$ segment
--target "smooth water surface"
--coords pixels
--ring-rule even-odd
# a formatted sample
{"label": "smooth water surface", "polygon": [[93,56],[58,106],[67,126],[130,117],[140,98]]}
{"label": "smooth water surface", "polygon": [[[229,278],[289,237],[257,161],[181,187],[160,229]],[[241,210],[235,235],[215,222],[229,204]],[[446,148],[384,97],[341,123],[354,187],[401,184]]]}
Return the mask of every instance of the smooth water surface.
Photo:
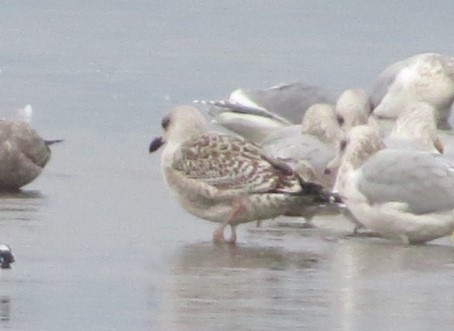
{"label": "smooth water surface", "polygon": [[454,55],[452,5],[450,1],[419,2],[405,1],[358,2],[308,1],[227,1],[222,2],[122,0],[60,1],[5,1],[0,2],[0,111],[5,114],[29,103],[34,107],[33,125],[45,138],[63,138],[66,142],[53,146],[53,158],[41,176],[18,194],[0,194],[0,243],[12,244],[17,261],[11,270],[0,270],[0,329],[11,330],[359,330],[452,330],[454,323],[454,247],[449,237],[424,246],[402,246],[377,239],[355,239],[344,236],[353,228],[341,218],[317,219],[318,229],[308,230],[281,227],[266,221],[259,229],[253,224],[240,226],[237,247],[215,246],[210,241],[215,225],[187,214],[170,198],[159,171],[159,155],[149,155],[147,149],[151,138],[159,133],[160,119],[172,106],[198,99],[213,99],[225,96],[236,87],[264,87],[287,81],[300,80],[337,91],[352,87],[370,87],[380,71],[392,62],[427,50]]}

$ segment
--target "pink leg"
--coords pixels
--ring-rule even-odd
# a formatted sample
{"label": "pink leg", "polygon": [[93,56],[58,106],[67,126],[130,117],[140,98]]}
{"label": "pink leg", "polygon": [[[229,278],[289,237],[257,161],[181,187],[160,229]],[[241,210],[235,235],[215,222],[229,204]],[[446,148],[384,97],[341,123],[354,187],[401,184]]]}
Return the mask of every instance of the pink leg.
{"label": "pink leg", "polygon": [[224,230],[228,223],[223,222],[218,228],[217,228],[213,234],[213,241],[216,243],[221,243],[225,242],[224,231]]}
{"label": "pink leg", "polygon": [[[241,200],[237,199],[235,201],[234,199],[232,206],[232,210],[229,216],[226,221],[221,224],[215,231],[213,234],[213,241],[216,242],[222,242],[235,243],[237,238],[236,233],[236,225],[232,225],[231,222],[242,212],[244,208],[241,202]],[[231,236],[227,242],[225,239],[224,234],[224,230],[227,225],[231,225]]]}
{"label": "pink leg", "polygon": [[237,237],[236,230],[236,225],[234,225],[230,224],[231,230],[231,235],[228,241],[227,242],[231,244],[235,244],[236,242]]}

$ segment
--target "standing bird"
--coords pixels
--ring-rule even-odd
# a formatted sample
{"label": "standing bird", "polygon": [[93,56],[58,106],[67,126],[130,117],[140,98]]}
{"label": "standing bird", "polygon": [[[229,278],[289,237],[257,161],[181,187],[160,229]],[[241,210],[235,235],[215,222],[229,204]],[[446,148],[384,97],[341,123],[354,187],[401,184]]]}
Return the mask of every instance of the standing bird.
{"label": "standing bird", "polygon": [[209,131],[206,120],[196,108],[188,106],[180,106],[173,109],[162,121],[163,136],[154,139],[149,146],[150,153],[155,151],[165,144],[161,157],[161,166],[165,181],[180,204],[190,213],[201,218],[220,223],[213,235],[214,241],[224,242],[224,229],[229,225],[231,229],[231,236],[228,242],[234,243],[236,239],[236,226],[241,223],[273,218],[282,215],[300,216],[310,208],[329,201],[329,195],[323,192],[320,186],[303,180],[282,161],[263,155],[259,147],[241,138]]}
{"label": "standing bird", "polygon": [[42,139],[32,127],[28,123],[19,121],[0,120],[0,190],[12,191],[17,190],[29,183],[39,176],[51,157],[51,153],[49,145],[62,141],[58,140],[47,141]]}

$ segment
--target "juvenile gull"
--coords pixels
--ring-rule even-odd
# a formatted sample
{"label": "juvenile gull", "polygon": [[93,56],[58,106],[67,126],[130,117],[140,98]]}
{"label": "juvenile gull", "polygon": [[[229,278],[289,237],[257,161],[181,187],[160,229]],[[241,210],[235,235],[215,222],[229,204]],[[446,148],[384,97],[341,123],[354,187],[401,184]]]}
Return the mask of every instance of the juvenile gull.
{"label": "juvenile gull", "polygon": [[374,113],[377,117],[395,119],[400,114],[407,104],[419,101],[426,102],[435,108],[437,112],[438,124],[439,128],[446,129],[450,128],[449,123],[447,121],[451,111],[451,107],[454,100],[454,58],[449,56],[433,53],[419,54],[391,65],[382,72],[378,78],[373,91],[372,96],[375,108]]}
{"label": "juvenile gull", "polygon": [[312,105],[318,103],[333,103],[335,100],[335,95],[319,87],[309,85],[299,82],[282,84],[265,89],[238,89],[232,92],[228,100],[215,101],[211,102],[211,107],[209,112],[215,123],[255,143],[259,143],[270,134],[272,130],[299,123],[306,110]]}
{"label": "juvenile gull", "polygon": [[336,184],[336,189],[347,207],[357,220],[370,229],[377,232],[386,238],[406,243],[422,243],[451,234],[454,229],[454,165],[440,154],[404,149],[385,149],[377,129],[369,126],[357,126],[351,130],[345,143],[341,145],[342,149],[341,164],[339,168]]}
{"label": "juvenile gull", "polygon": [[305,213],[307,209],[327,201],[329,197],[323,192],[320,186],[304,181],[282,162],[262,154],[259,147],[240,138],[208,131],[206,120],[196,108],[188,106],[178,106],[162,119],[163,136],[154,139],[150,145],[150,152],[154,152],[165,144],[161,157],[161,167],[166,183],[180,204],[189,212],[201,218],[220,223],[213,236],[215,241],[224,241],[224,229],[228,224],[231,228],[230,242],[236,242],[236,226],[241,223],[276,217],[283,214],[297,216]]}
{"label": "juvenile gull", "polygon": [[28,123],[19,121],[0,120],[0,190],[16,190],[34,180],[41,173],[51,156],[50,145],[61,140],[46,141],[42,139],[32,127]]}

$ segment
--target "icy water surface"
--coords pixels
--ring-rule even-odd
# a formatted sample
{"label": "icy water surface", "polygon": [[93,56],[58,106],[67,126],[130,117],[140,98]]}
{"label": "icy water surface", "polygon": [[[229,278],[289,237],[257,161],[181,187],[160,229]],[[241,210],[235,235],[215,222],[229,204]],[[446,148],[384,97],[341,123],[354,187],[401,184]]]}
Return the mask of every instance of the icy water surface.
{"label": "icy water surface", "polygon": [[63,138],[66,142],[53,146],[53,158],[42,175],[18,194],[0,194],[0,243],[12,244],[17,261],[11,270],[0,270],[0,329],[9,330],[354,330],[451,330],[454,326],[454,245],[448,237],[424,246],[401,246],[378,239],[346,237],[353,227],[340,218],[317,218],[318,230],[293,229],[265,221],[260,229],[251,224],[240,226],[238,246],[214,246],[210,241],[215,225],[187,214],[170,198],[159,172],[159,155],[148,155],[148,143],[159,130],[161,116],[172,106],[198,99],[223,97],[236,87],[262,87],[298,79],[337,91],[351,87],[370,87],[377,74],[390,63],[425,50],[454,55],[452,2],[383,1],[375,3],[351,1],[226,1],[222,2],[121,0],[45,1],[1,1],[0,10],[0,111],[5,114],[30,102],[35,110],[33,125],[45,138]]}

